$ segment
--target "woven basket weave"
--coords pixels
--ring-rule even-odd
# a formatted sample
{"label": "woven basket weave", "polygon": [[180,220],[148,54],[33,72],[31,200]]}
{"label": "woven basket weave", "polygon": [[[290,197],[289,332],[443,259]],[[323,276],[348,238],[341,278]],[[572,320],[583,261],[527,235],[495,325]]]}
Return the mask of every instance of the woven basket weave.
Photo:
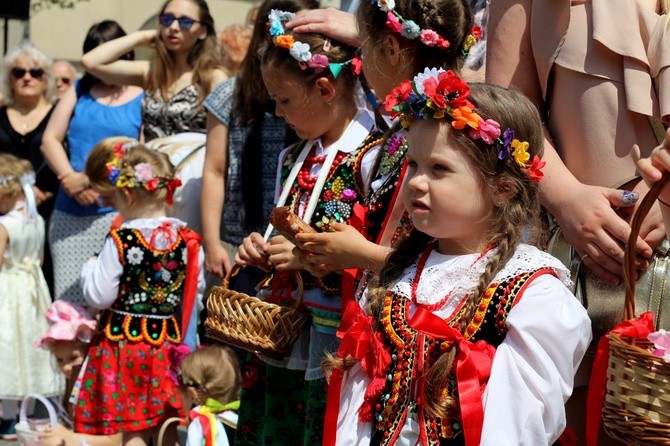
{"label": "woven basket weave", "polygon": [[[604,429],[612,437],[633,445],[670,445],[670,365],[661,358],[653,355],[648,349],[651,344],[648,340],[608,333],[610,346],[607,376],[607,391],[602,413]],[[626,246],[624,264],[624,278],[626,285],[626,294],[623,320],[632,320],[635,316],[635,244],[642,221],[655,202],[659,194],[670,179],[670,175],[666,174],[663,179],[654,185],[642,201],[631,223],[631,235]]]}
{"label": "woven basket weave", "polygon": [[296,274],[298,289],[298,298],[293,307],[283,306],[266,302],[258,298],[229,289],[230,278],[238,273],[240,265],[235,265],[225,277],[221,286],[213,287],[207,301],[208,314],[205,324],[207,336],[223,343],[268,356],[278,358],[284,357],[289,353],[292,346],[299,337],[308,318],[307,313],[301,307],[303,288],[302,280],[300,274]]}

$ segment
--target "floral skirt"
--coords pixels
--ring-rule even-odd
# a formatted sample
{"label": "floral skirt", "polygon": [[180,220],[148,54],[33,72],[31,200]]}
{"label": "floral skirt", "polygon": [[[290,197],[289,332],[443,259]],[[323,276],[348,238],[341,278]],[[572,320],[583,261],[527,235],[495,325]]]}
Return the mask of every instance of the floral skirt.
{"label": "floral skirt", "polygon": [[120,432],[131,432],[145,430],[161,424],[167,417],[176,416],[181,406],[177,385],[167,376],[170,366],[167,352],[170,344],[166,342],[158,347],[143,342],[111,341],[99,334],[91,343],[88,353],[87,361],[79,376],[78,383],[80,388],[77,400],[74,405],[74,432],[98,435],[108,435]]}

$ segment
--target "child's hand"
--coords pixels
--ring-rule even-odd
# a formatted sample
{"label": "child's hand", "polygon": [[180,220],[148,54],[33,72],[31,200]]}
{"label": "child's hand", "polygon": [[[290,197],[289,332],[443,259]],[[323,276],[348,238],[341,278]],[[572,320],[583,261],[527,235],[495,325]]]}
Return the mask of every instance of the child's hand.
{"label": "child's hand", "polygon": [[207,246],[205,248],[205,267],[206,271],[217,276],[218,278],[223,279],[225,275],[231,268],[229,255],[225,248],[219,243],[211,247]]}
{"label": "child's hand", "polygon": [[261,234],[254,232],[245,238],[239,247],[235,258],[235,262],[244,266],[256,266],[266,271],[270,270],[272,265],[269,263],[267,250],[269,246],[264,240]]}
{"label": "child's hand", "polygon": [[369,251],[383,249],[368,240],[352,226],[341,223],[336,223],[331,226],[336,232],[308,233],[300,233],[296,237],[300,243],[299,248],[304,254],[304,260],[318,267],[318,270],[339,271],[349,268],[359,268],[374,269],[377,265],[371,265]]}
{"label": "child's hand", "polygon": [[302,265],[297,257],[293,253],[294,245],[283,236],[275,236],[270,240],[270,244],[268,248],[269,260],[272,265],[278,270],[298,270],[303,269]]}
{"label": "child's hand", "polygon": [[57,426],[47,427],[44,431],[39,434],[39,441],[41,446],[62,446],[77,445],[78,443],[76,436],[73,432],[61,425],[55,425]]}

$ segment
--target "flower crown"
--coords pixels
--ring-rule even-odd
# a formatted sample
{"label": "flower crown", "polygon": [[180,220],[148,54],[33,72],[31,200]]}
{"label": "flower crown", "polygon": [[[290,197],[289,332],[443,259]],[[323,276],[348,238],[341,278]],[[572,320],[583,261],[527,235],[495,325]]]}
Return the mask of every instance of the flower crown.
{"label": "flower crown", "polygon": [[36,176],[34,171],[29,171],[19,175],[0,175],[0,185],[5,186],[9,185],[12,181],[17,181],[23,186],[32,186],[35,184]]}
{"label": "flower crown", "polygon": [[[321,73],[324,69],[328,68],[335,79],[346,65],[351,65],[353,71],[356,75],[360,74],[362,63],[359,57],[340,63],[330,62],[327,56],[323,54],[312,54],[310,46],[308,44],[295,40],[293,36],[285,34],[283,23],[288,21],[295,17],[294,13],[273,9],[269,14],[270,34],[274,45],[288,49],[291,56],[298,61],[300,68],[303,70],[310,68],[314,69],[316,73]],[[330,40],[326,39],[323,49],[327,52],[330,50]]]}
{"label": "flower crown", "polygon": [[[424,45],[431,47],[435,46],[442,49],[446,49],[450,48],[451,44],[448,39],[444,38],[435,31],[431,29],[421,29],[415,21],[403,18],[395,9],[395,0],[371,0],[373,4],[377,4],[380,9],[387,14],[386,26],[394,32],[398,33],[404,37],[410,39],[414,39],[419,38]],[[470,50],[482,37],[482,29],[477,25],[473,25],[471,32],[465,39],[461,50],[463,57],[467,56]]]}
{"label": "flower crown", "polygon": [[423,73],[419,73],[412,81],[406,80],[392,90],[386,98],[386,109],[392,113],[394,117],[400,116],[400,122],[404,128],[408,128],[414,119],[450,119],[452,128],[459,130],[469,130],[469,135],[473,140],[481,139],[484,143],[499,147],[498,157],[502,162],[511,157],[518,166],[528,174],[533,181],[539,182],[543,175],[542,168],[546,164],[536,154],[531,161],[528,151],[529,143],[516,139],[514,130],[508,128],[502,131],[498,122],[492,119],[484,119],[475,112],[475,107],[468,99],[470,92],[470,86],[451,70],[431,69],[426,68]]}
{"label": "flower crown", "polygon": [[120,161],[125,155],[129,149],[137,145],[137,141],[129,141],[124,143],[120,142],[114,145],[114,157],[110,162],[106,163],[107,171],[107,176],[110,182],[118,188],[135,188],[139,187],[151,192],[163,188],[167,190],[167,196],[166,200],[169,205],[172,205],[173,201],[174,190],[182,184],[180,179],[176,178],[170,179],[154,176],[152,165],[148,163],[139,163],[133,166],[133,172],[125,171],[121,173],[119,166]]}

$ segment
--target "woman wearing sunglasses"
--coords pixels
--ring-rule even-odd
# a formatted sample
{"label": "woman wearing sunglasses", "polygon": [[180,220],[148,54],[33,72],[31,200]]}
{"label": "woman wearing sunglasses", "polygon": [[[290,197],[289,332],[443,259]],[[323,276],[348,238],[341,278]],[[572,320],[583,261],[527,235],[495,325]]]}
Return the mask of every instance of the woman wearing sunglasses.
{"label": "woman wearing sunglasses", "polygon": [[[201,104],[215,85],[226,78],[221,66],[221,55],[215,32],[213,19],[205,0],[168,0],[160,10],[158,30],[138,31],[100,46],[83,56],[81,63],[87,71],[106,82],[129,85],[137,85],[147,89],[142,108],[143,134],[145,143],[156,138],[186,132],[206,133],[206,113]],[[144,46],[156,48],[155,55],[151,62],[118,60],[120,56],[135,48]]]}
{"label": "woman wearing sunglasses", "polygon": [[[11,154],[30,161],[37,175],[35,188],[38,210],[47,224],[54,206],[54,195],[58,188],[58,181],[55,175],[46,164],[40,150],[43,133],[52,111],[56,90],[51,68],[52,64],[51,59],[31,44],[25,43],[10,51],[4,58],[0,75],[0,95],[5,105],[0,108],[0,152]],[[51,291],[53,291],[53,278],[50,253],[46,250],[43,268],[44,274]]]}

